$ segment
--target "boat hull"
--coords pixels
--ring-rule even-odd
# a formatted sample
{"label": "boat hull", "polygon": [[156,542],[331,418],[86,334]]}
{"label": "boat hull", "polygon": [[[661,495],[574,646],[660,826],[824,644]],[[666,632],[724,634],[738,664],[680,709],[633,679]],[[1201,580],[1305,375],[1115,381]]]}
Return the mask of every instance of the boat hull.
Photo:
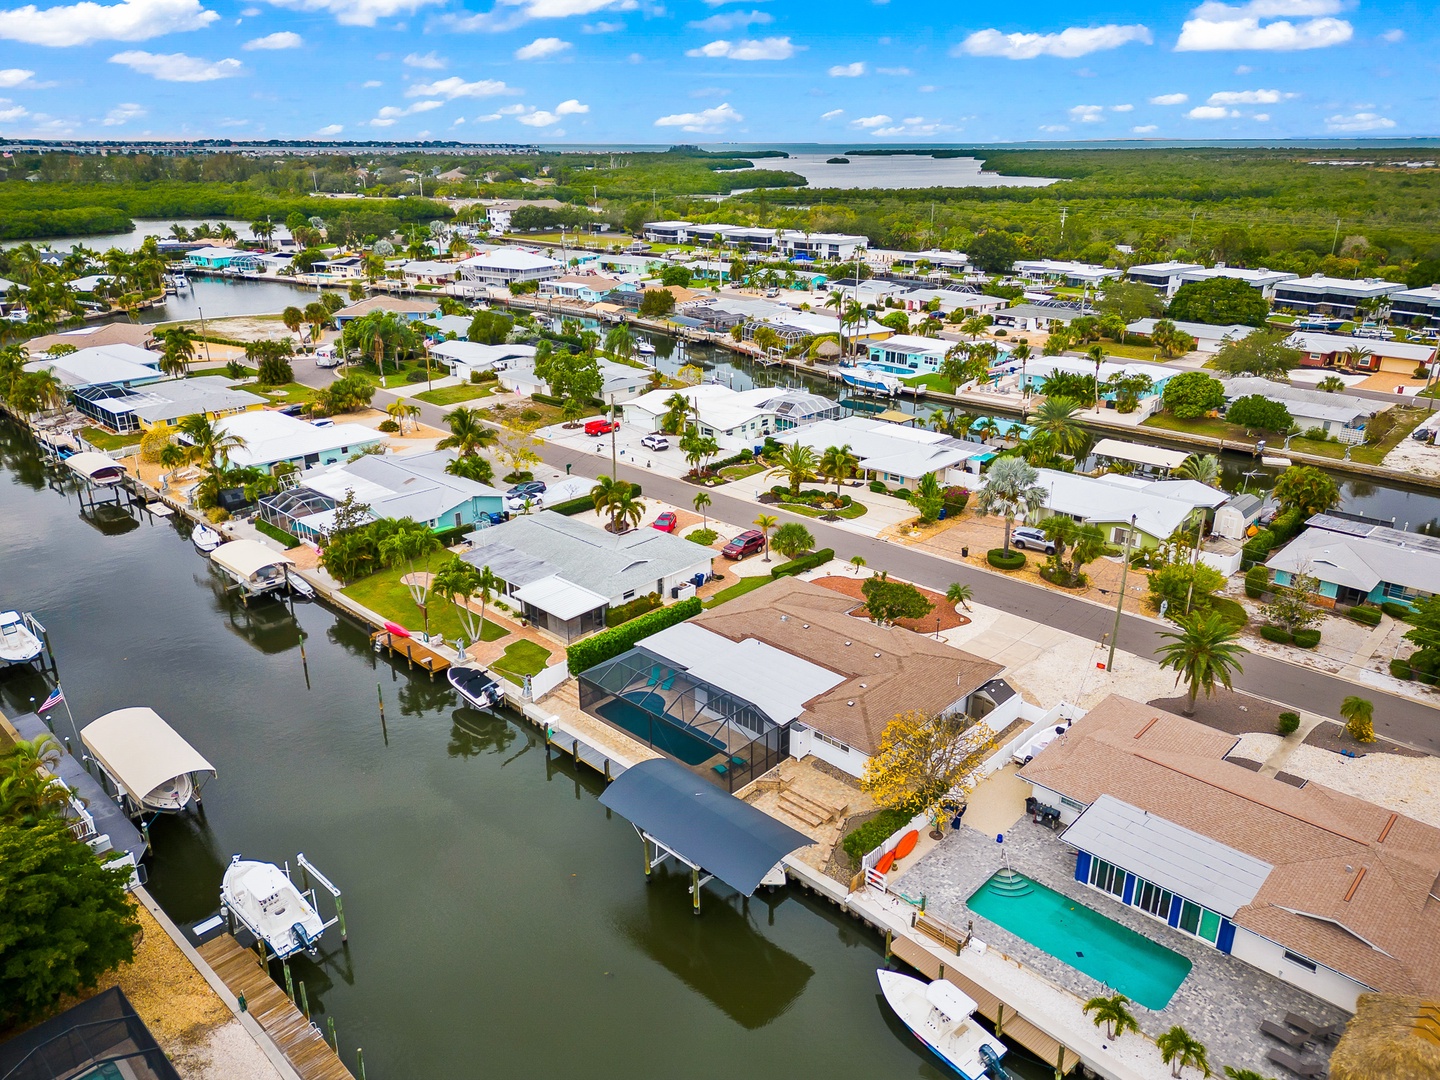
{"label": "boat hull", "polygon": [[482,669],[469,667],[451,667],[446,674],[451,686],[464,701],[476,709],[485,710],[492,709],[505,701],[503,690],[498,682]]}
{"label": "boat hull", "polygon": [[[927,998],[927,983],[896,972],[881,969],[877,973],[882,992],[891,1008],[910,1031],[957,1074],[967,1080],[993,1080],[996,1074],[987,1067],[986,1054],[998,1065],[1008,1049],[981,1028],[971,1015],[950,1016],[936,1008]],[[959,991],[947,985],[948,990]]]}
{"label": "boat hull", "polygon": [[196,790],[190,774],[184,774],[170,780],[147,793],[139,801],[142,809],[159,813],[179,813],[185,811],[196,799]]}
{"label": "boat hull", "polygon": [[31,631],[17,611],[0,613],[0,666],[31,663],[42,656],[44,646],[40,638]]}
{"label": "boat hull", "polygon": [[325,922],[296,887],[285,872],[273,864],[244,860],[236,854],[224,873],[221,889],[221,905],[270,950],[276,958],[284,959],[305,951],[313,956],[318,950],[318,941],[325,928]]}
{"label": "boat hull", "polygon": [[207,556],[225,542],[223,536],[216,531],[203,524],[197,524],[191,535],[192,543],[196,549]]}

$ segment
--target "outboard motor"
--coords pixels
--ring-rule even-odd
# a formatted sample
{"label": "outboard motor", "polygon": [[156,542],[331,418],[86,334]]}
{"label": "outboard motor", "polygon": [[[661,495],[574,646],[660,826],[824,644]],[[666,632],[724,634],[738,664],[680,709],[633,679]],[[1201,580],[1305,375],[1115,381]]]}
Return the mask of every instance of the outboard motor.
{"label": "outboard motor", "polygon": [[291,931],[295,942],[312,958],[318,954],[318,942],[308,934],[302,924],[298,922],[292,925]]}
{"label": "outboard motor", "polygon": [[982,1043],[979,1049],[979,1053],[986,1066],[986,1076],[991,1077],[995,1080],[1009,1080],[1009,1075],[1004,1068],[999,1057],[989,1045]]}

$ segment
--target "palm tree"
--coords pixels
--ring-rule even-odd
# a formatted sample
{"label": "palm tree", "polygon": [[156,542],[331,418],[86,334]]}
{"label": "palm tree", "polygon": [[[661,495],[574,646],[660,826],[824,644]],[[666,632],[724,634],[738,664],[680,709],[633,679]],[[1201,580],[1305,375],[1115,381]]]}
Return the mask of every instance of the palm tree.
{"label": "palm tree", "polygon": [[1139,1033],[1140,1029],[1135,1018],[1128,1008],[1129,1000],[1125,995],[1117,993],[1109,997],[1096,996],[1090,999],[1083,1005],[1083,1013],[1090,1015],[1095,1026],[1105,1025],[1108,1038],[1113,1040],[1129,1031]]}
{"label": "palm tree", "polygon": [[1047,489],[1037,484],[1038,475],[1028,463],[1018,457],[1001,457],[993,463],[986,475],[986,483],[979,496],[976,509],[982,514],[999,513],[1005,517],[1004,550],[1008,555],[1010,549],[1011,530],[1018,515],[1031,513],[1043,506],[1049,494]]}
{"label": "palm tree", "polygon": [[33,826],[43,819],[60,814],[74,792],[53,776],[61,755],[58,744],[52,736],[45,734],[33,740],[19,740],[0,760],[0,822],[26,827]]}
{"label": "palm tree", "polygon": [[431,586],[428,571],[429,556],[442,548],[440,541],[425,524],[404,518],[396,522],[391,533],[379,542],[377,553],[391,567],[403,561],[408,567],[408,579],[405,583],[415,604],[421,611],[426,632],[428,633],[428,596]]}
{"label": "palm tree", "polygon": [[835,482],[837,498],[839,496],[841,483],[853,475],[858,465],[858,458],[853,453],[849,444],[828,447],[821,455],[815,471],[819,477]]}
{"label": "palm tree", "polygon": [[662,416],[660,422],[661,431],[668,434],[680,434],[685,426],[691,412],[691,400],[677,391],[665,400],[666,411]]}
{"label": "palm tree", "polygon": [[274,233],[275,225],[267,219],[251,222],[250,229],[252,235],[261,240],[268,251],[270,240]]}
{"label": "palm tree", "polygon": [[1340,392],[1345,390],[1346,386],[1344,381],[1339,377],[1334,375],[1330,375],[1320,380],[1316,385],[1316,389],[1325,392]]}
{"label": "palm tree", "polygon": [[1221,469],[1218,456],[1213,454],[1199,455],[1191,453],[1174,473],[1178,478],[1192,480],[1210,486],[1218,486],[1221,478]]}
{"label": "palm tree", "polygon": [[1043,436],[1043,442],[1056,453],[1078,459],[1082,458],[1090,446],[1090,436],[1075,418],[1080,408],[1079,403],[1067,397],[1051,397],[1047,396],[1033,415],[1031,423],[1037,434]]}
{"label": "palm tree", "polygon": [[1360,366],[1371,354],[1371,349],[1365,346],[1353,345],[1344,350],[1341,354],[1344,358],[1344,362],[1347,369],[1352,370]]}
{"label": "palm tree", "polygon": [[761,531],[764,538],[764,562],[770,562],[770,532],[775,529],[779,520],[773,515],[761,514],[752,523]]}
{"label": "palm tree", "polygon": [[1086,351],[1086,355],[1095,364],[1095,392],[1094,407],[1098,410],[1098,406],[1100,387],[1100,371],[1105,359],[1104,347],[1097,343],[1089,347]]}
{"label": "palm tree", "polygon": [[605,339],[605,348],[611,355],[623,360],[630,360],[634,354],[635,344],[635,338],[628,324],[621,323],[607,333]]}
{"label": "palm tree", "polygon": [[489,484],[493,478],[493,467],[487,459],[478,455],[458,457],[446,464],[445,473],[483,484]]}
{"label": "palm tree", "polygon": [[435,444],[438,449],[456,449],[461,458],[478,455],[480,449],[497,441],[497,433],[483,422],[481,409],[460,406],[443,416],[452,433]]}
{"label": "palm tree", "polygon": [[863,556],[856,555],[851,557],[850,562],[854,569],[855,574],[858,576],[859,572],[868,564]]}
{"label": "palm tree", "polygon": [[1000,428],[999,423],[992,417],[986,416],[981,418],[970,426],[970,430],[978,434],[981,441],[985,442],[999,434]]}
{"label": "palm tree", "polygon": [[299,329],[304,323],[304,312],[297,306],[291,305],[284,308],[281,314],[281,321],[292,334],[298,333]]}
{"label": "palm tree", "polygon": [[228,468],[232,452],[247,445],[243,437],[231,434],[216,426],[205,413],[183,417],[178,425],[178,431],[190,445],[188,457],[193,462],[199,464],[209,472],[223,471]]}
{"label": "palm tree", "polygon": [[1172,1066],[1172,1077],[1180,1078],[1182,1069],[1188,1066],[1201,1070],[1203,1076],[1207,1078],[1213,1074],[1208,1064],[1206,1048],[1179,1025],[1175,1025],[1166,1032],[1156,1038],[1156,1047],[1161,1051],[1162,1061]]}
{"label": "palm tree", "polygon": [[845,335],[846,323],[844,319],[845,307],[845,299],[843,290],[832,290],[827,297],[824,304],[825,308],[833,308],[837,317],[839,329],[838,340],[842,356],[846,354]]}
{"label": "palm tree", "polygon": [[410,420],[414,426],[418,426],[417,418],[422,413],[419,406],[402,399],[392,402],[386,409],[387,414],[398,424],[401,433],[403,433],[406,420]]}
{"label": "palm tree", "polygon": [[969,602],[973,597],[973,590],[972,586],[956,582],[951,584],[947,589],[946,594],[947,601],[953,605],[957,604],[964,607],[966,611],[970,610]]}
{"label": "palm tree", "polygon": [[712,500],[709,494],[701,490],[694,496],[693,503],[696,511],[702,513],[702,527],[708,530],[708,515],[706,512],[707,508],[712,504]]}
{"label": "palm tree", "polygon": [[1160,636],[1171,641],[1159,648],[1161,668],[1177,671],[1176,686],[1183,680],[1188,687],[1188,706],[1183,710],[1185,716],[1193,716],[1198,693],[1203,689],[1207,697],[1212,696],[1217,683],[1227,689],[1232,689],[1232,678],[1243,670],[1239,657],[1250,651],[1237,643],[1238,628],[1215,611],[1197,613],[1189,618],[1179,620],[1179,630],[1162,632]]}
{"label": "palm tree", "polygon": [[[645,511],[645,502],[637,497],[635,485],[622,481],[617,487],[616,495],[610,504],[612,521],[616,523],[615,531],[619,532],[638,527]],[[619,528],[620,524],[626,527],[623,529]]]}
{"label": "palm tree", "polygon": [[163,336],[164,344],[164,355],[165,359],[176,358],[180,363],[182,372],[187,371],[196,354],[196,334],[190,327],[178,326],[166,331]]}
{"label": "palm tree", "polygon": [[1343,699],[1339,712],[1346,723],[1346,731],[1358,742],[1365,743],[1374,742],[1376,738],[1373,727],[1374,704],[1371,700],[1356,696],[1348,696]]}
{"label": "palm tree", "polygon": [[802,484],[808,480],[814,479],[819,461],[812,448],[797,441],[787,445],[777,458],[778,465],[766,473],[767,477],[782,475],[788,478],[791,495],[798,495]]}

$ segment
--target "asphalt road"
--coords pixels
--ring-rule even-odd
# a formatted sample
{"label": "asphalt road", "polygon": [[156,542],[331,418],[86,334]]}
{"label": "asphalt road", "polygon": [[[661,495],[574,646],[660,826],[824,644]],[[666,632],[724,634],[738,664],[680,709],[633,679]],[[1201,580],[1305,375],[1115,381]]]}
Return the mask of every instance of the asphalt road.
{"label": "asphalt road", "polygon": [[[1079,599],[915,549],[891,544],[772,507],[767,512],[806,524],[820,546],[833,548],[839,559],[862,555],[868,566],[943,592],[952,581],[971,585],[976,601],[1097,642],[1112,631],[1115,611]],[[1357,693],[1375,702],[1375,730],[1383,737],[1429,753],[1440,754],[1440,709],[1271,657],[1253,654],[1244,658],[1244,671],[1234,682],[1236,690],[1337,720],[1342,698]],[[691,507],[695,488],[685,482],[621,464],[619,477],[642,484],[646,495],[685,508]],[[1152,619],[1127,614],[1122,616],[1117,648],[1152,658],[1167,626]],[[547,444],[541,449],[542,460],[554,467],[590,477],[610,471],[609,454],[588,454]],[[707,514],[732,525],[748,527],[758,512],[754,504],[714,491]],[[296,380],[322,387],[335,376],[305,359],[296,359]],[[422,421],[444,431],[443,408],[416,401],[422,407]],[[376,406],[382,409],[396,396],[382,389],[376,393]],[[1137,603],[1132,592],[1127,608]]]}

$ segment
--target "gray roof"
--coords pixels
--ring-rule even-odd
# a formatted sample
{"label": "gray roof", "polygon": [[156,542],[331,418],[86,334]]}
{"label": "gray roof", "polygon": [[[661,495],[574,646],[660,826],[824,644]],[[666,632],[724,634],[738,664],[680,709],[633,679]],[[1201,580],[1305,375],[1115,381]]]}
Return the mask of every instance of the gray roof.
{"label": "gray roof", "polygon": [[704,869],[746,896],[752,895],[765,875],[789,853],[812,842],[810,838],[702,779],[672,760],[661,758],[640,762],[617,777],[602,793],[600,802],[688,861]]}
{"label": "gray roof", "polygon": [[166,381],[149,387],[143,392],[144,401],[136,404],[131,411],[140,418],[149,421],[166,421],[204,412],[215,413],[269,403],[267,399],[243,389],[231,389],[227,379],[213,375],[179,380]]}
{"label": "gray roof", "polygon": [[599,528],[550,511],[517,516],[505,523],[469,535],[474,547],[462,557],[476,566],[489,565],[495,574],[515,588],[554,574],[609,598],[617,598],[632,590],[641,595],[655,590],[658,580],[693,568],[697,571],[708,570],[713,552],[691,542],[651,528],[639,528],[617,536]]}
{"label": "gray roof", "polygon": [[1440,592],[1440,539],[1381,526],[1374,526],[1325,515],[1316,515],[1309,520],[1307,529],[1266,562],[1268,569],[1291,573],[1304,573],[1324,581],[1368,592],[1383,582],[1428,593]]}
{"label": "gray roof", "polygon": [[1108,795],[1101,795],[1065,832],[1063,839],[1069,844],[1135,874],[1160,887],[1228,917],[1252,902],[1273,868],[1269,863]]}
{"label": "gray roof", "polygon": [[1052,307],[1033,304],[1021,304],[998,310],[995,315],[1007,315],[1024,318],[1044,318],[1067,323],[1081,317],[1080,311],[1074,307],[1066,306],[1058,306]]}
{"label": "gray roof", "polygon": [[[1242,324],[1208,324],[1186,321],[1174,321],[1173,325],[1180,331],[1202,340],[1218,340],[1226,338],[1240,339],[1248,336],[1256,328]],[[1144,335],[1151,335],[1159,319],[1153,318],[1142,318],[1125,326],[1128,332]]]}
{"label": "gray roof", "polygon": [[487,485],[445,472],[446,466],[457,457],[449,450],[407,455],[365,455],[354,461],[306,471],[300,485],[339,501],[349,491],[353,491],[357,500],[369,504],[377,517],[408,518],[423,522],[441,519],[455,508],[475,498],[491,498],[497,501],[493,509],[500,509],[501,492]]}
{"label": "gray roof", "polygon": [[1391,406],[1387,403],[1356,397],[1342,393],[1306,389],[1258,377],[1237,377],[1223,380],[1224,392],[1228,403],[1243,397],[1258,395],[1283,403],[1293,417],[1331,421],[1349,424],[1362,417],[1368,417]]}

